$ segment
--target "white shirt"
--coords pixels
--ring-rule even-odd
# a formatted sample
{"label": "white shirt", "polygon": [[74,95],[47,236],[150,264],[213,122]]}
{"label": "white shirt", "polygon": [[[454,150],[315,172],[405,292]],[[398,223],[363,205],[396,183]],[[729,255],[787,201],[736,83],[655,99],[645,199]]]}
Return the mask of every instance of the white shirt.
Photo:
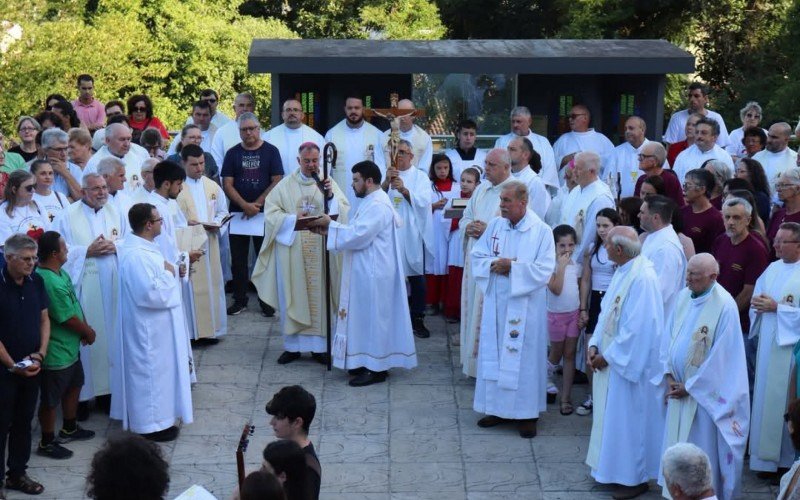
{"label": "white shirt", "polygon": [[296,129],[292,129],[283,124],[271,129],[262,136],[263,139],[279,149],[283,166],[284,174],[286,176],[290,175],[293,171],[299,168],[298,158],[300,145],[306,142],[314,142],[319,148],[321,154],[324,146],[324,138],[312,128],[306,125],[302,125]]}
{"label": "white shirt", "polygon": [[673,170],[678,177],[680,182],[684,182],[686,173],[690,170],[701,168],[702,164],[708,160],[713,159],[719,160],[725,163],[731,169],[731,173],[733,173],[734,166],[730,155],[716,143],[712,149],[704,152],[700,150],[697,144],[693,144],[678,155],[673,166]]}
{"label": "white shirt", "polygon": [[[541,156],[542,171],[538,174],[542,177],[542,181],[549,187],[556,189],[560,186],[559,178],[564,177],[559,175],[559,168],[560,163],[557,163],[554,151],[547,138],[529,130],[529,132],[525,137],[530,140],[534,150]],[[512,132],[497,138],[494,147],[496,148],[507,149],[508,145],[517,135]]]}
{"label": "white shirt", "polygon": [[[614,147],[612,142],[604,135],[591,128],[584,132],[576,132],[572,131],[564,134],[556,141],[553,147],[555,155],[556,164],[560,166],[565,156],[579,152],[590,151],[599,155],[601,159],[601,170],[599,173],[600,179],[606,179],[608,168],[613,163]],[[559,173],[560,178],[563,178],[563,168]]]}
{"label": "white shirt", "polygon": [[[666,131],[663,137],[664,142],[672,144],[686,140],[685,129],[689,114],[688,108],[674,113],[671,117]],[[722,117],[717,113],[707,109],[705,117],[716,121],[719,125],[720,129],[720,133],[716,141],[717,145],[723,147],[728,146],[729,138],[726,126]]]}

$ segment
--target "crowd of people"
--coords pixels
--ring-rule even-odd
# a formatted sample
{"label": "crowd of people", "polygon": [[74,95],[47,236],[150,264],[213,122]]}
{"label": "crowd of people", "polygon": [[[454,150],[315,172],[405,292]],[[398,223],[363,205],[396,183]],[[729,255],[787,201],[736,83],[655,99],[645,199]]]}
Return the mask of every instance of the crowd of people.
{"label": "crowd of people", "polygon": [[[217,109],[219,95],[203,89],[179,135],[172,140],[146,94],[104,104],[94,98],[94,78],[80,75],[76,101],[51,94],[39,116],[20,116],[13,147],[0,150],[0,260],[2,265],[0,359],[6,369],[0,377],[0,448],[9,455],[5,487],[37,495],[44,488],[24,472],[31,450],[31,422],[38,403],[41,438],[34,446],[38,454],[61,460],[73,454],[64,444],[95,436],[79,425],[92,401],[131,432],[152,441],[172,441],[193,420],[191,386],[197,379],[191,345],[217,343],[227,330],[227,319],[246,310],[254,287],[262,315],[278,316],[285,346],[277,364],[292,363],[308,352],[314,361],[346,370],[353,388],[385,382],[391,369],[416,367],[415,340],[431,337],[424,316],[440,314],[460,329],[448,342],[459,349],[463,375],[475,378],[474,407],[480,428],[513,423],[523,438],[536,437],[539,414],[557,400],[560,415],[592,416],[592,429],[586,461],[596,482],[616,484],[615,499],[639,496],[656,480],[677,499],[689,488],[728,499],[739,495],[746,447],[751,470],[774,482],[794,463],[793,428],[783,423],[798,393],[794,359],[800,359],[800,171],[789,124],[780,121],[763,130],[760,105],[750,101],[741,111],[742,126],[729,134],[721,116],[707,109],[707,90],[700,83],[688,86],[688,108],[672,115],[663,141],[648,140],[643,117],[626,117],[624,142],[617,146],[592,127],[591,109],[576,103],[568,117],[571,130],[552,143],[531,130],[532,112],[520,105],[510,112],[510,130],[487,151],[476,148],[478,124],[466,118],[455,129],[455,147],[437,153],[430,136],[415,122],[415,103],[402,99],[387,117],[392,127],[384,133],[366,121],[363,97],[355,91],[344,100],[344,118],[323,136],[306,124],[302,104],[292,97],[282,102],[282,123],[263,131],[251,93],[236,95],[233,120]],[[307,436],[312,414],[278,408],[278,395],[267,406],[277,435],[317,459]],[[698,486],[673,480],[681,458],[691,461],[695,450],[673,446],[690,442],[705,453],[709,480]],[[575,406],[571,388],[578,378],[593,384],[589,398]],[[321,155],[328,142],[339,152],[326,178],[320,170]],[[290,498],[308,498],[291,488],[293,474],[271,464]],[[271,487],[271,476],[254,475],[242,490]],[[306,459],[314,488],[318,496],[321,468]],[[263,453],[284,457],[296,452],[276,443]],[[131,436],[130,452],[150,453]],[[57,434],[55,425],[59,406],[64,420]]]}

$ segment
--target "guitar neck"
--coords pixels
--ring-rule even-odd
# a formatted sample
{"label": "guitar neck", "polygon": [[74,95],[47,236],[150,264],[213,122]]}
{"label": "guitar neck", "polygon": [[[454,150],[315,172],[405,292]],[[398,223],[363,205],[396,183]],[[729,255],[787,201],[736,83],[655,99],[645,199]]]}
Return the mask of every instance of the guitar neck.
{"label": "guitar neck", "polygon": [[244,426],[242,432],[237,448],[236,453],[238,484],[241,490],[245,477],[244,452],[245,454],[249,442],[249,438],[254,432],[254,426],[248,421]]}

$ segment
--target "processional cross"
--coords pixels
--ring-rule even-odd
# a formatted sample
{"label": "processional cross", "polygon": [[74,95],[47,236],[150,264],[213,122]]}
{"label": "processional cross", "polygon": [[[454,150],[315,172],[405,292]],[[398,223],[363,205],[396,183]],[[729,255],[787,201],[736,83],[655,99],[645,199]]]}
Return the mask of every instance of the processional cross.
{"label": "processional cross", "polygon": [[400,138],[399,118],[405,116],[415,116],[413,117],[425,116],[425,111],[423,108],[411,109],[398,109],[399,93],[390,93],[390,108],[368,108],[364,110],[365,117],[371,120],[375,115],[390,121],[390,132],[388,145],[390,149],[391,167],[396,169],[396,163],[397,149],[399,144]]}

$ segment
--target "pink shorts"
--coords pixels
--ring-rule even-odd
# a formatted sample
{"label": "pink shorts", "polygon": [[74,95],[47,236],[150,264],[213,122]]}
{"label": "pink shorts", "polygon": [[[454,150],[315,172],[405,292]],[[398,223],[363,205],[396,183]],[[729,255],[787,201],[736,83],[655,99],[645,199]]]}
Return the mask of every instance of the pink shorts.
{"label": "pink shorts", "polygon": [[579,310],[560,313],[554,312],[548,312],[547,315],[549,337],[551,342],[563,342],[567,338],[577,338],[580,333],[580,329],[578,328]]}

